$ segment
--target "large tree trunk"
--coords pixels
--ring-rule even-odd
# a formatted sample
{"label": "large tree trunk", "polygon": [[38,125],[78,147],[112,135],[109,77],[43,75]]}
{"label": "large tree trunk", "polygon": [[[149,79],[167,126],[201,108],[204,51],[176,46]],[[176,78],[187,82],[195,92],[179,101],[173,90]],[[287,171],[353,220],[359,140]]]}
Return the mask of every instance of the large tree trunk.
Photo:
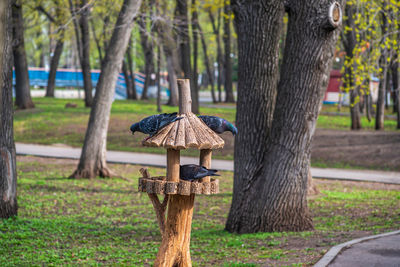
{"label": "large tree trunk", "polygon": [[55,49],[52,56],[50,65],[50,69],[46,91],[46,97],[54,97],[55,82],[56,78],[56,74],[59,63],[63,49],[64,43],[64,32],[62,29],[62,32],[58,38]]}
{"label": "large tree trunk", "polygon": [[[344,83],[346,87],[350,93],[350,105],[351,127],[352,130],[357,130],[362,128],[361,122],[360,105],[360,95],[359,88],[355,86],[355,80],[354,69],[356,68],[356,64],[354,62],[345,68],[345,74]],[[350,30],[346,30],[346,32],[343,36],[343,44],[346,52],[346,56],[351,60],[354,60],[354,50],[357,43],[356,36],[354,31]],[[355,27],[354,17],[353,17],[355,13],[354,6],[348,4],[345,8],[346,16],[347,19],[343,23],[350,29],[354,29]]]}
{"label": "large tree trunk", "polygon": [[224,33],[223,40],[224,38],[225,56],[224,64],[225,72],[225,79],[224,84],[226,96],[225,97],[225,102],[234,103],[235,101],[233,93],[232,82],[232,62],[230,54],[231,54],[231,31],[230,29],[231,15],[230,0],[225,0],[224,11],[225,15],[224,16]]}
{"label": "large tree trunk", "polygon": [[13,36],[13,49],[14,61],[16,85],[15,84],[16,98],[15,103],[19,109],[25,109],[34,108],[34,104],[31,99],[30,90],[28,67],[25,50],[24,41],[24,30],[23,23],[22,6],[16,1],[14,1],[12,7],[12,14]]}
{"label": "large tree trunk", "polygon": [[107,48],[98,83],[94,100],[94,104],[91,111],[90,117],[80,160],[77,170],[70,176],[74,178],[86,177],[90,178],[98,176],[108,177],[113,173],[106,167],[106,145],[107,133],[110,115],[111,106],[115,89],[116,82],[123,58],[127,47],[135,16],[141,4],[141,0],[124,0],[122,7],[120,12],[110,41]]}
{"label": "large tree trunk", "polygon": [[148,88],[151,84],[151,74],[154,73],[154,56],[153,58],[154,49],[153,44],[151,40],[149,40],[148,35],[146,24],[146,10],[145,10],[142,5],[142,13],[138,21],[142,47],[145,59],[145,80],[142,93],[141,99],[148,99]]}
{"label": "large tree trunk", "polygon": [[90,36],[88,20],[90,13],[89,7],[87,5],[87,0],[81,0],[81,7],[82,9],[79,22],[81,31],[82,49],[82,53],[80,58],[84,83],[85,97],[85,107],[91,107],[93,102],[92,89],[91,71],[90,60]]}
{"label": "large tree trunk", "polygon": [[12,91],[12,28],[10,23],[11,19],[11,0],[0,1],[0,89],[0,174],[0,218],[8,218],[17,215],[17,194],[16,190],[17,186],[16,157],[16,153],[13,136],[13,114]]}
{"label": "large tree trunk", "polygon": [[[283,4],[279,1],[260,1],[234,6],[239,45],[239,73],[237,123],[239,132],[235,144],[235,170],[233,199],[226,227],[227,231],[242,233],[265,231],[300,231],[313,229],[313,225],[306,201],[311,139],[315,129],[319,109],[326,89],[323,85],[325,77],[329,73],[338,32],[333,30],[338,25],[330,25],[328,16],[331,4],[329,0],[300,1],[293,0],[286,3],[289,16],[288,29],[279,85],[277,87],[276,105],[271,120],[276,88],[278,59],[277,55],[283,11]],[[337,11],[335,18],[339,19],[339,9],[332,9]],[[273,99],[266,103],[267,95]]]}
{"label": "large tree trunk", "polygon": [[281,1],[277,0],[268,2],[265,10],[263,5],[269,1],[259,0],[251,3],[247,1],[242,4],[231,2],[235,17],[235,24],[238,37],[238,55],[239,59],[238,70],[238,97],[236,117],[236,124],[238,131],[235,140],[235,157],[234,188],[232,204],[226,225],[226,229],[231,232],[248,232],[246,227],[252,208],[246,214],[246,209],[253,205],[245,200],[251,194],[244,191],[253,188],[252,181],[258,178],[266,148],[266,142],[271,125],[275,101],[278,72],[278,59],[277,54],[281,28],[282,18],[284,11]]}

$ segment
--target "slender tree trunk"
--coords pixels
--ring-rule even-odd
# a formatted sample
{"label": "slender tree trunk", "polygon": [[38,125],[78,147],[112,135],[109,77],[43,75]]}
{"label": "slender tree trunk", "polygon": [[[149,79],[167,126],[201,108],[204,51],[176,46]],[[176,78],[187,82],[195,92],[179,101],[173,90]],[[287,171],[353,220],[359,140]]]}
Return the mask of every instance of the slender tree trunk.
{"label": "slender tree trunk", "polygon": [[24,42],[24,30],[23,23],[22,6],[18,2],[14,1],[12,7],[13,43],[13,48],[14,62],[16,81],[15,89],[16,93],[16,99],[15,103],[19,109],[25,109],[34,108],[34,104],[31,99],[28,69],[28,66],[26,58]]}
{"label": "slender tree trunk", "polygon": [[[361,121],[361,117],[359,105],[360,105],[359,99],[360,95],[358,89],[359,88],[354,88],[350,90],[350,105],[351,125],[351,129],[354,130],[358,130],[362,128]],[[354,84],[352,83],[351,83],[352,85]]]}
{"label": "slender tree trunk", "polygon": [[199,31],[201,41],[203,50],[204,58],[204,63],[206,68],[207,74],[211,88],[211,92],[213,103],[216,103],[217,101],[214,88],[214,77],[213,73],[211,69],[210,63],[207,51],[207,46],[205,40],[204,35],[202,31],[201,27],[199,23],[197,23],[197,27]]}
{"label": "slender tree trunk", "polygon": [[95,41],[99,56],[100,66],[101,66],[103,59],[102,51],[99,38],[98,38],[96,34],[95,27],[93,20],[92,18],[90,21],[91,28],[92,30],[92,34]]}
{"label": "slender tree trunk", "polygon": [[85,97],[85,107],[91,107],[93,102],[92,89],[91,71],[90,60],[90,36],[89,29],[88,18],[90,14],[89,8],[87,6],[87,0],[81,0],[81,8],[84,8],[80,16],[80,24],[82,43],[82,51],[81,64],[84,83]]}
{"label": "slender tree trunk", "polygon": [[[300,1],[292,0],[287,2],[286,10],[289,14],[288,30],[279,83],[276,89],[278,61],[277,53],[284,7],[281,1],[253,1],[249,4],[234,5],[236,26],[239,46],[239,65],[238,106],[236,123],[239,131],[235,141],[235,170],[233,199],[226,227],[227,231],[242,233],[264,231],[300,231],[313,229],[313,225],[306,201],[311,139],[314,133],[316,122],[325,91],[324,80],[330,70],[334,50],[338,34],[337,25],[329,24],[328,13],[333,2],[326,0]],[[337,6],[333,16],[335,22],[339,23],[341,16]],[[273,104],[277,93],[275,110]]]}
{"label": "slender tree trunk", "polygon": [[[382,71],[379,76],[378,98],[376,106],[376,110],[375,129],[380,130],[384,128],[384,122],[385,100],[386,86],[387,80],[388,62],[387,64],[388,49],[386,46],[386,37],[383,37],[381,43],[384,45],[379,62],[379,67]],[[384,12],[381,13],[382,17],[382,22],[381,27],[383,36],[388,32],[388,23],[387,18],[385,13],[386,11],[386,2],[382,0],[383,6],[382,8]]]}
{"label": "slender tree trunk", "polygon": [[195,82],[193,78],[191,66],[191,58],[189,30],[188,7],[188,0],[177,0],[176,3],[175,20],[177,31],[178,48],[179,54],[180,65],[182,69],[183,73],[183,77],[178,78],[185,78],[190,79],[191,88],[192,104],[192,112],[199,115],[199,107],[197,86],[194,85]]}
{"label": "slender tree trunk", "polygon": [[[350,104],[351,126],[351,130],[357,130],[362,128],[361,121],[360,106],[360,93],[358,87],[355,86],[355,79],[354,70],[357,64],[353,63],[345,68],[345,77],[344,82],[350,93]],[[354,51],[356,44],[356,37],[354,31],[348,30],[343,36],[343,44],[346,52],[346,56],[352,60],[354,56]],[[346,5],[345,10],[347,19],[343,22],[348,28],[353,29],[355,28],[354,16],[355,12],[353,5]]]}
{"label": "slender tree trunk", "polygon": [[12,91],[12,65],[13,60],[12,47],[12,42],[13,38],[12,33],[11,15],[12,11],[11,0],[0,1],[0,88],[0,173],[0,218],[8,218],[17,215],[18,206],[17,205],[17,190],[16,154],[13,135],[13,114]]}
{"label": "slender tree trunk", "polygon": [[218,22],[216,25],[214,17],[210,9],[208,13],[213,29],[214,35],[216,36],[217,48],[217,66],[218,74],[217,81],[218,101],[218,102],[222,102],[222,92],[221,88],[222,82],[222,65],[223,67],[222,59],[222,53],[220,39],[220,35],[219,31],[220,27],[220,14],[221,12],[218,8]]}
{"label": "slender tree trunk", "polygon": [[398,62],[399,58],[397,56],[396,61],[393,65],[392,63],[392,76],[394,95],[395,100],[394,107],[394,111],[397,115],[397,129],[400,129],[400,77],[398,69],[399,68],[399,64]]}
{"label": "slender tree trunk", "polygon": [[153,44],[148,35],[149,34],[147,30],[146,24],[146,10],[143,5],[142,8],[141,15],[138,21],[139,29],[140,33],[141,43],[145,59],[145,80],[142,93],[141,99],[148,99],[148,87],[152,84],[151,75],[154,71],[154,60],[153,56],[154,50]]}
{"label": "slender tree trunk", "polygon": [[[191,86],[193,86],[192,92],[191,94],[193,98],[197,101],[196,105],[198,106],[199,105],[198,101],[199,97],[198,92],[199,94],[198,77],[198,38],[199,30],[197,26],[198,26],[198,17],[197,6],[197,2],[196,0],[192,0],[192,8],[191,6],[192,14],[192,25],[193,47],[193,62],[192,77],[193,81]],[[195,95],[192,94],[195,93]]]}
{"label": "slender tree trunk", "polygon": [[122,69],[126,86],[127,98],[128,99],[132,99],[132,85],[127,65],[124,59],[122,61]]}
{"label": "slender tree trunk", "polygon": [[223,40],[224,38],[225,54],[224,66],[225,70],[225,77],[224,86],[226,96],[225,97],[225,102],[232,103],[236,102],[235,101],[233,93],[232,82],[232,72],[231,49],[231,31],[230,29],[231,15],[230,0],[225,0],[224,11],[225,15],[224,16],[224,35]]}
{"label": "slender tree trunk", "polygon": [[50,64],[50,69],[46,91],[46,97],[54,97],[55,87],[56,74],[59,63],[63,49],[64,43],[64,32],[62,29],[62,32],[58,38],[55,49],[52,56]]}
{"label": "slender tree trunk", "polygon": [[168,105],[173,106],[177,106],[179,98],[178,94],[177,79],[176,72],[174,66],[177,66],[176,61],[173,56],[168,52],[167,52],[165,46],[164,48],[164,52],[167,64],[168,80],[169,82],[170,96],[169,100]]}
{"label": "slender tree trunk", "polygon": [[[176,43],[173,35],[171,27],[172,23],[164,13],[161,19],[155,20],[155,26],[162,44],[163,49],[165,57],[168,74],[169,87],[170,91],[170,95],[168,105],[173,106],[178,106],[178,96],[177,77],[177,73],[182,73],[182,70],[178,62],[177,51]],[[167,1],[160,1],[160,11],[164,11],[167,10]]]}
{"label": "slender tree trunk", "polygon": [[131,80],[132,84],[132,92],[131,99],[137,100],[137,95],[135,77],[135,72],[133,67],[132,56],[132,36],[131,36],[129,45],[127,50],[128,64],[130,75]]}
{"label": "slender tree trunk", "polygon": [[70,177],[77,178],[85,177],[90,178],[98,176],[107,177],[113,175],[106,165],[106,149],[107,133],[110,115],[111,106],[112,102],[119,70],[126,50],[136,14],[141,4],[141,0],[124,0],[123,4],[116,23],[114,29],[112,36],[107,48],[98,83],[93,105],[90,116],[87,130],[80,160],[77,170]]}
{"label": "slender tree trunk", "polygon": [[157,69],[156,74],[157,92],[157,110],[160,114],[162,112],[161,103],[161,81],[160,77],[161,65],[161,49],[159,45],[157,48]]}

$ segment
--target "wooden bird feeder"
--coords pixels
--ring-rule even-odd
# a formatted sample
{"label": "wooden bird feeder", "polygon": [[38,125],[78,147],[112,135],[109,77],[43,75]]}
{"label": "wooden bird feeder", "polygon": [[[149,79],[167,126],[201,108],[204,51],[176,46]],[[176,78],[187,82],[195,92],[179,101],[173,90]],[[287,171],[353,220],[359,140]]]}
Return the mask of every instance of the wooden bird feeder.
{"label": "wooden bird feeder", "polygon": [[[163,266],[167,267],[178,266],[192,266],[189,247],[195,194],[215,194],[219,192],[219,183],[218,179],[210,179],[210,177],[205,177],[195,182],[180,180],[180,150],[188,148],[196,148],[200,150],[200,160],[199,164],[207,168],[211,168],[211,163],[212,149],[222,148],[225,142],[191,111],[190,83],[188,79],[178,79],[179,99],[179,116],[183,118],[170,124],[165,127],[152,137],[144,140],[142,145],[153,147],[163,147],[167,149],[167,173],[166,177],[150,177],[146,169],[141,169],[142,176],[139,180],[139,192],[147,192],[156,212],[157,219],[162,237],[162,242],[153,266]],[[157,194],[164,194],[164,199],[161,204]],[[168,204],[168,212],[165,219],[165,212]]]}

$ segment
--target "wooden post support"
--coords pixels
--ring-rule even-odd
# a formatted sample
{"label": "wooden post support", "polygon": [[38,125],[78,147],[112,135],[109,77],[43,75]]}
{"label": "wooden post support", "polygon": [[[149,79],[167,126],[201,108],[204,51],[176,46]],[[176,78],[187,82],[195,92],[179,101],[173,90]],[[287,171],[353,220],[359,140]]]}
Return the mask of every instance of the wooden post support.
{"label": "wooden post support", "polygon": [[[173,267],[171,266],[192,266],[191,261],[189,248],[190,244],[191,225],[192,221],[194,201],[194,194],[186,195],[178,195],[170,195],[168,203],[167,216],[165,227],[162,237],[162,243],[153,266]],[[180,169],[180,150],[168,149],[167,152],[167,182],[179,182]],[[191,108],[190,83],[188,79],[179,79],[177,80],[179,92],[179,114],[191,114]]]}
{"label": "wooden post support", "polygon": [[[200,151],[200,165],[205,167],[207,168],[211,168],[211,167],[212,149],[203,149],[201,150]],[[200,179],[200,182],[210,182],[210,176],[203,177],[205,178]]]}
{"label": "wooden post support", "polygon": [[179,150],[171,149],[167,149],[167,181],[175,182],[179,182],[180,172],[180,154]]}

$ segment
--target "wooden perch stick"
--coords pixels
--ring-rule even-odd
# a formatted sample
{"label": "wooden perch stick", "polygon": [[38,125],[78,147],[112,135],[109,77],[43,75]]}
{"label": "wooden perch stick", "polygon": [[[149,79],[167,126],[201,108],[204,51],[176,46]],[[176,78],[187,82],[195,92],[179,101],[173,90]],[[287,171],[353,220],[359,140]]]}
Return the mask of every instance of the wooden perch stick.
{"label": "wooden perch stick", "polygon": [[[165,231],[165,213],[169,197],[169,195],[165,195],[162,204],[160,201],[157,194],[153,193],[148,193],[148,195],[152,203],[155,210],[161,236],[163,236]],[[147,169],[141,167],[140,171],[144,179],[145,178],[150,178],[150,175]]]}

